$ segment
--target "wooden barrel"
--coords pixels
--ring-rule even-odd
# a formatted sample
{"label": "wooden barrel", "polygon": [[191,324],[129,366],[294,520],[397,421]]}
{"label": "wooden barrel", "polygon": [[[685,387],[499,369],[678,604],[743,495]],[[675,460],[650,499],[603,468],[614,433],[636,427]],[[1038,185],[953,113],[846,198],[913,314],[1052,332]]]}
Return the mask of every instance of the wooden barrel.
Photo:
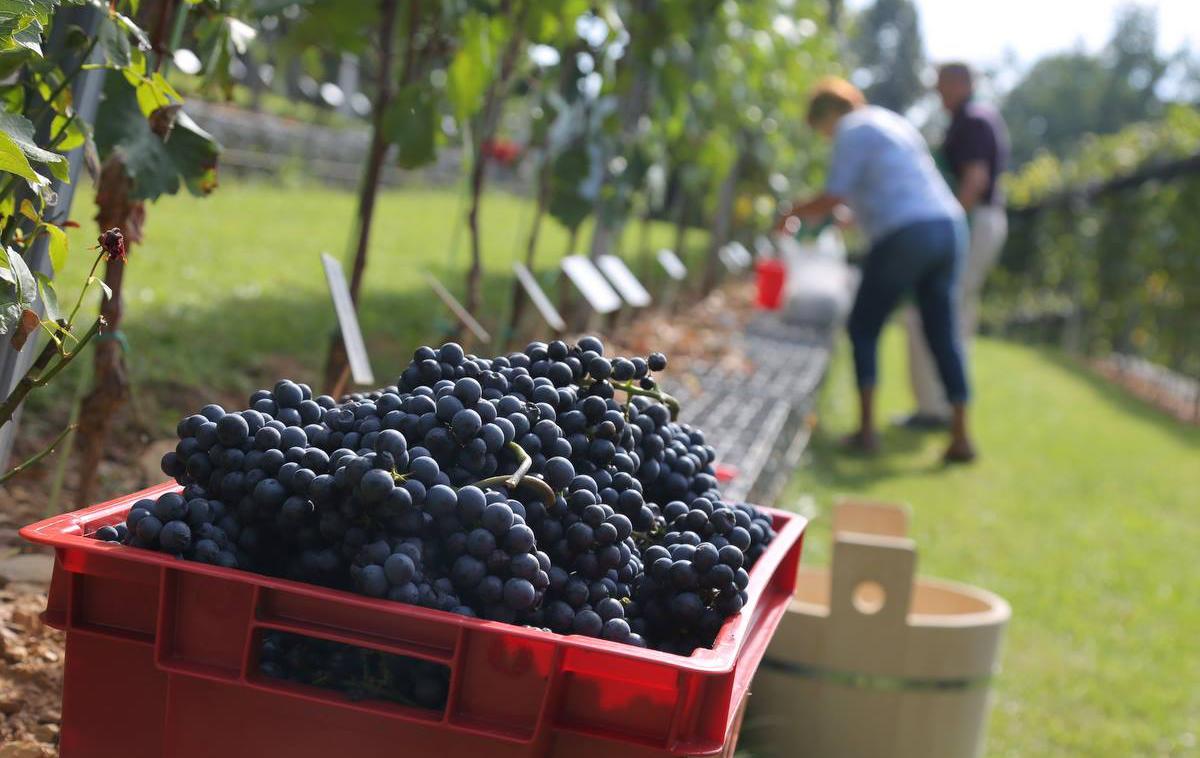
{"label": "wooden barrel", "polygon": [[754,743],[756,755],[836,758],[971,758],[982,754],[992,675],[997,671],[1003,631],[1012,613],[1007,603],[995,594],[959,583],[916,577],[916,545],[904,535],[908,517],[902,507],[870,503],[841,503],[836,511],[832,570],[801,566],[795,596],[756,675],[745,726],[746,741]]}

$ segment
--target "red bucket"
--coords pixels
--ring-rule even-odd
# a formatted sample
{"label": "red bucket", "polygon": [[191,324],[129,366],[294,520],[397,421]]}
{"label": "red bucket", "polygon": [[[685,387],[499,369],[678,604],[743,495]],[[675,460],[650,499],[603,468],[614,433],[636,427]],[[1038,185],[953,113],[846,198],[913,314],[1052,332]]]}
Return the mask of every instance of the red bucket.
{"label": "red bucket", "polygon": [[782,299],[787,270],[783,263],[775,258],[759,261],[756,265],[756,273],[757,291],[756,304],[759,308],[767,310],[778,310],[782,304]]}

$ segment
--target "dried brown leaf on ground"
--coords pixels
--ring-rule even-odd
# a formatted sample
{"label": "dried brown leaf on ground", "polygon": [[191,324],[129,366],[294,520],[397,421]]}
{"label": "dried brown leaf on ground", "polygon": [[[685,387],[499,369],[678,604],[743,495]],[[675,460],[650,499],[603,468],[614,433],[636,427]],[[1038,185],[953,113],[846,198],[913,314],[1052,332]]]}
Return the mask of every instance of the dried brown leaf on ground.
{"label": "dried brown leaf on ground", "polygon": [[673,313],[654,311],[639,314],[626,325],[620,327],[607,337],[616,354],[645,355],[652,351],[666,352],[670,361],[668,372],[674,381],[682,381],[682,375],[699,363],[720,365],[726,369],[747,371],[753,369],[745,355],[734,346],[731,336],[739,332],[755,313],[753,302],[754,290],[753,283],[737,282],[715,291],[682,312]]}

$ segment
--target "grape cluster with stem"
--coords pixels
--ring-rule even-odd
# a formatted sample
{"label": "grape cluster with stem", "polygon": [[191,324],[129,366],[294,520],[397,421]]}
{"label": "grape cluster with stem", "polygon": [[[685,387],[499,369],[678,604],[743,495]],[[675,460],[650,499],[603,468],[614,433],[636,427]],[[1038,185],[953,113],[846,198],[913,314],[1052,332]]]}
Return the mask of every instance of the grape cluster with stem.
{"label": "grape cluster with stem", "polygon": [[395,385],[334,400],[288,379],[251,395],[247,409],[231,412],[212,404],[179,422],[177,448],[163,457],[162,468],[184,488],[134,505],[124,524],[101,528],[96,537],[209,563],[265,573],[454,613],[578,634],[683,654],[711,645],[721,626],[747,602],[748,571],[774,536],[770,520],[751,506],[723,502],[713,468],[714,453],[700,430],[675,422],[677,402],[659,389],[656,376],[668,363],[660,352],[644,357],[607,356],[601,340],[586,336],[574,344],[533,342],[521,351],[488,359],[468,354],[456,343],[419,348]]}

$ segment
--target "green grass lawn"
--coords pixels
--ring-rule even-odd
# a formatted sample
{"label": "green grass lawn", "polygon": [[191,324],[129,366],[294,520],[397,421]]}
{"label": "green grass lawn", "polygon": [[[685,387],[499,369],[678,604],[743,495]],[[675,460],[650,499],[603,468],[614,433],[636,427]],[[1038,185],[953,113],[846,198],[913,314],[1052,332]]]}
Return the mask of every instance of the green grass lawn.
{"label": "green grass lawn", "polygon": [[[178,414],[190,409],[199,395],[242,397],[260,383],[286,375],[317,383],[335,321],[318,255],[323,250],[344,259],[355,213],[355,196],[342,189],[233,181],[203,200],[184,195],[164,198],[148,208],[144,243],[133,247],[126,276],[126,333],[135,383],[167,402],[161,406],[162,427],[172,429]],[[360,315],[378,382],[393,382],[416,346],[449,326],[448,315],[420,275],[428,269],[461,297],[470,250],[465,228],[455,231],[464,215],[455,190],[402,189],[383,192],[377,206]],[[506,322],[513,262],[522,256],[533,210],[529,200],[497,191],[486,196],[480,220],[484,239],[486,305],[477,316],[490,329]],[[71,257],[60,284],[61,300],[72,301],[92,262],[96,233],[91,188],[84,185],[71,214],[83,227],[71,232]],[[538,240],[537,266],[549,287],[556,261],[567,252],[568,231],[547,217]],[[68,378],[35,399],[35,409],[66,404],[76,382]],[[674,230],[666,224],[653,224],[649,240],[652,249],[673,244]],[[688,248],[699,253],[706,235],[691,231]],[[626,251],[635,251],[638,229],[627,228]],[[579,247],[590,241],[590,226],[580,232]]]}
{"label": "green grass lawn", "polygon": [[[1119,392],[1054,353],[986,339],[979,342],[973,358],[976,398],[973,421],[983,458],[973,467],[946,469],[939,464],[944,437],[889,430],[884,435],[885,454],[871,461],[839,456],[835,440],[854,426],[855,402],[848,350],[841,349],[823,392],[821,422],[808,464],[795,478],[785,503],[812,494],[819,513],[825,513],[839,494],[858,494],[911,503],[921,573],[977,584],[1003,595],[1013,607],[991,723],[988,756],[1195,756],[1200,727],[1200,429],[1181,425]],[[884,419],[909,409],[902,332],[893,328],[885,338],[881,400]],[[818,517],[806,546],[806,560],[825,562],[829,558],[827,520]]]}

